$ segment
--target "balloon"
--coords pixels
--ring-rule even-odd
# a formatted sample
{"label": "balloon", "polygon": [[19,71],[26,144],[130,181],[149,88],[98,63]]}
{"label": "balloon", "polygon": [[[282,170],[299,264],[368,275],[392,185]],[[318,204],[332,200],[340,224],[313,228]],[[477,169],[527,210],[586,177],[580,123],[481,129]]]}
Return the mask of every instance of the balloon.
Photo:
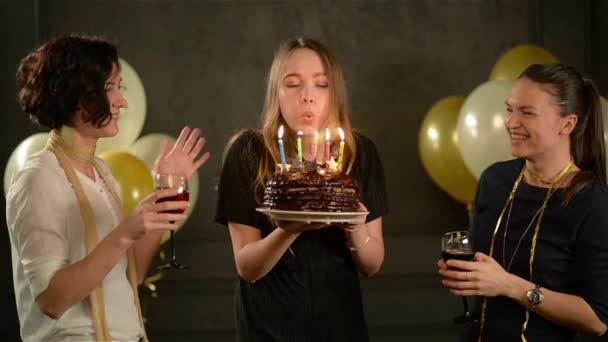
{"label": "balloon", "polygon": [[[129,148],[129,152],[136,156],[146,163],[151,170],[155,161],[160,151],[161,144],[164,139],[168,139],[172,145],[175,143],[176,139],[168,135],[160,133],[153,133],[141,137]],[[197,202],[199,189],[199,177],[197,172],[188,180],[189,186],[189,201],[190,205],[185,212],[186,216],[186,219],[178,223],[178,230],[183,226],[190,216]],[[165,232],[160,243],[164,243],[169,237],[169,233]]]}
{"label": "balloon", "polygon": [[121,58],[119,60],[121,67],[122,84],[125,87],[124,96],[127,101],[127,107],[122,109],[119,118],[119,131],[116,136],[109,138],[103,138],[98,141],[96,150],[98,154],[109,151],[127,151],[129,147],[137,138],[141,132],[143,127],[146,115],[146,101],[145,90],[141,81],[138,75],[131,65]]}
{"label": "balloon", "polygon": [[3,186],[5,196],[8,191],[13,175],[23,167],[27,159],[33,154],[42,150],[46,146],[48,138],[48,133],[37,133],[27,138],[20,143],[10,156],[4,171],[4,181]]}
{"label": "balloon", "polygon": [[478,179],[485,168],[497,161],[512,159],[510,141],[504,123],[506,110],[505,102],[510,95],[514,81],[506,80],[488,81],[476,87],[466,99],[460,111],[457,127],[458,137],[458,143],[464,162],[473,175]]}
{"label": "balloon", "polygon": [[602,96],[600,96],[600,102],[602,110],[603,127],[604,133],[604,139],[606,147],[605,149],[608,151],[608,100]]}
{"label": "balloon", "polygon": [[544,64],[559,63],[559,60],[548,51],[538,46],[530,44],[524,44],[513,47],[505,53],[498,59],[493,68],[490,75],[489,80],[516,80],[527,67],[533,64]]}
{"label": "balloon", "polygon": [[464,97],[458,96],[451,96],[443,99],[434,104],[426,115],[419,132],[419,152],[424,167],[435,183],[457,201],[464,203],[471,203],[474,197],[477,181],[467,168],[463,160],[458,146],[457,125],[460,109],[464,101]]}
{"label": "balloon", "polygon": [[146,164],[138,158],[127,152],[113,152],[111,151],[100,154],[99,157],[107,163],[114,177],[120,185],[120,191],[123,207],[123,213],[128,214],[138,205],[140,201],[153,192],[154,188],[154,182],[150,170]]}

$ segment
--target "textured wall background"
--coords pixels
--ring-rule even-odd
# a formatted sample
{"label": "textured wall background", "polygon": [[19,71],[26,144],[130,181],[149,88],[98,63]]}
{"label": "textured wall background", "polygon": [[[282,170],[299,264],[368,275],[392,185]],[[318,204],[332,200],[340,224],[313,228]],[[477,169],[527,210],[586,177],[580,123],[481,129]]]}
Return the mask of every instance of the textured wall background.
{"label": "textured wall background", "polygon": [[[425,173],[417,152],[418,129],[427,110],[436,100],[449,95],[466,95],[476,86],[486,80],[496,59],[507,49],[522,42],[542,44],[564,62],[574,65],[588,76],[595,77],[603,90],[607,91],[608,71],[602,62],[608,54],[601,37],[607,32],[603,18],[608,12],[608,5],[601,1],[494,0],[274,1],[268,0],[220,1],[169,0],[41,1],[0,1],[0,100],[3,122],[0,128],[0,164],[2,168],[18,143],[38,130],[15,105],[14,72],[19,59],[39,43],[60,33],[77,32],[102,35],[118,44],[120,55],[137,70],[145,86],[148,100],[147,120],[142,134],[161,132],[176,136],[184,124],[201,127],[208,139],[207,148],[214,156],[200,173],[201,185],[196,210],[176,239],[180,258],[192,266],[187,270],[167,274],[158,284],[160,298],[146,300],[148,328],[155,341],[233,340],[233,296],[236,275],[227,231],[212,222],[223,147],[228,137],[239,128],[257,126],[264,92],[264,79],[276,46],[287,37],[309,35],[325,42],[343,63],[354,116],[354,125],[375,141],[383,159],[388,185],[391,212],[385,217],[386,257],[381,274],[363,282],[365,303],[373,341],[439,341],[455,339],[451,317],[460,312],[460,302],[440,288],[434,264],[439,254],[439,233],[467,223],[465,208],[440,191]],[[9,245],[6,229],[0,229],[0,306],[10,319],[0,326],[2,340],[16,339],[17,325],[12,286]]]}

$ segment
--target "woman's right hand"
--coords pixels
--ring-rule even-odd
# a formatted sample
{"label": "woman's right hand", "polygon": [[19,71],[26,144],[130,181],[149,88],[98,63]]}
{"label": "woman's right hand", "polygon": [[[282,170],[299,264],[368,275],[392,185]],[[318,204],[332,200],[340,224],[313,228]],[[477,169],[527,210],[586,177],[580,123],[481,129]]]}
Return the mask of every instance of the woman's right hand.
{"label": "woman's right hand", "polygon": [[316,223],[318,222],[311,223],[296,221],[275,221],[276,226],[284,230],[289,233],[294,234],[298,234],[307,231],[313,230],[317,230],[329,226],[325,223]]}
{"label": "woman's right hand", "polygon": [[159,202],[160,199],[178,195],[178,189],[164,189],[156,191],[149,195],[140,202],[130,215],[127,216],[121,223],[119,228],[123,230],[127,238],[133,242],[138,240],[144,236],[149,232],[177,229],[177,222],[186,219],[186,214],[165,213],[167,211],[180,209],[185,210],[189,205],[187,201],[173,201]]}

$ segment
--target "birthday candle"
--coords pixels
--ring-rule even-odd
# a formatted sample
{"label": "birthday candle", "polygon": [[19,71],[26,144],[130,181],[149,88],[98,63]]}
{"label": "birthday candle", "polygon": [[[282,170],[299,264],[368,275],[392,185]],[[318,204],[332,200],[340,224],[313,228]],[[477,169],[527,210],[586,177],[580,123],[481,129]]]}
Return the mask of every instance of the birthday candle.
{"label": "birthday candle", "polygon": [[343,128],[338,128],[338,132],[341,140],[339,147],[338,164],[338,171],[342,171],[343,158],[344,152],[344,140],[345,136],[344,135],[344,131],[341,129]]}
{"label": "birthday candle", "polygon": [[311,154],[311,161],[314,163],[316,163],[317,155],[317,150],[318,138],[319,134],[315,129],[313,139],[312,138]]}
{"label": "birthday candle", "polygon": [[326,162],[329,162],[330,160],[330,135],[329,128],[326,128],[325,137],[325,158]]}
{"label": "birthday candle", "polygon": [[284,150],[283,139],[282,139],[284,131],[283,125],[281,125],[278,132],[278,139],[280,155],[282,166],[282,171],[287,171],[286,162]]}
{"label": "birthday candle", "polygon": [[302,131],[298,131],[297,134],[297,146],[298,160],[301,162],[303,162],[302,148],[302,139],[303,133]]}

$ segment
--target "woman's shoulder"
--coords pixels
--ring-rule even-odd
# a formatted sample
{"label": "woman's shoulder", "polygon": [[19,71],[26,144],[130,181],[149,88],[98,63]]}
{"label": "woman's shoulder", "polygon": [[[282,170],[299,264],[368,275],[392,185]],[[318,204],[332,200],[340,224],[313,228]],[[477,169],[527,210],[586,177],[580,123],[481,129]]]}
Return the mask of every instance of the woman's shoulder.
{"label": "woman's shoulder", "polygon": [[263,137],[260,131],[255,129],[245,129],[236,133],[229,139],[226,147],[227,151],[226,152],[237,150],[242,151],[255,150],[264,146]]}
{"label": "woman's shoulder", "polygon": [[479,177],[480,181],[486,179],[507,179],[510,181],[518,176],[524,164],[523,159],[518,158],[504,161],[499,161],[494,163],[489,166],[483,171]]}
{"label": "woman's shoulder", "polygon": [[246,165],[252,165],[257,163],[264,150],[264,142],[262,134],[259,130],[249,129],[242,130],[234,134],[228,141],[225,147],[222,157],[222,162],[224,166],[228,165],[243,164],[244,161]]}
{"label": "woman's shoulder", "polygon": [[23,167],[15,173],[10,181],[10,186],[7,195],[7,202],[17,192],[31,192],[41,194],[57,188],[62,176],[65,178],[57,160],[51,151],[44,149],[28,158]]}
{"label": "woman's shoulder", "polygon": [[357,131],[353,131],[353,137],[354,139],[358,149],[367,150],[372,149],[376,149],[374,142],[368,137],[361,132]]}

